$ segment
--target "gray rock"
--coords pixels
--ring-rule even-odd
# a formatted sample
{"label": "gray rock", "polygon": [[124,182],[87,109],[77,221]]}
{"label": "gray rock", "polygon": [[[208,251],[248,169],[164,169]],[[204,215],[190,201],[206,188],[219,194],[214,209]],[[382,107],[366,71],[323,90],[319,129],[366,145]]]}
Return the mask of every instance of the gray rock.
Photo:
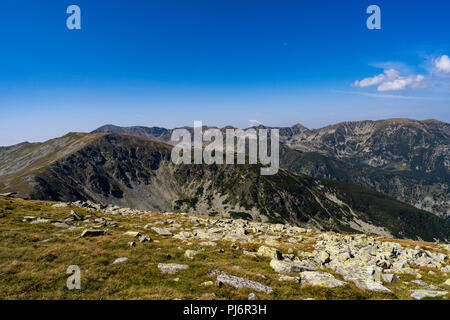
{"label": "gray rock", "polygon": [[334,288],[336,287],[345,285],[346,283],[342,281],[335,279],[334,276],[328,273],[324,272],[306,271],[308,272],[303,272],[299,275],[301,276],[301,281],[302,285],[307,285],[319,287],[330,288]]}
{"label": "gray rock", "polygon": [[256,294],[252,292],[252,294],[251,292],[248,296],[248,300],[259,300]]}
{"label": "gray rock", "polygon": [[227,284],[232,286],[236,288],[247,288],[252,289],[257,291],[261,291],[267,293],[272,293],[273,289],[272,288],[255,281],[248,280],[243,278],[230,275],[229,275],[225,273],[222,273],[217,276],[217,282],[219,285],[223,284]]}
{"label": "gray rock", "polygon": [[80,221],[84,220],[83,216],[82,216],[73,210],[71,210],[71,214],[74,219],[74,221]]}
{"label": "gray rock", "polygon": [[58,203],[51,206],[54,208],[64,208],[68,206],[68,204],[66,203]]}
{"label": "gray rock", "polygon": [[411,297],[420,300],[427,297],[432,298],[443,296],[447,295],[448,292],[446,291],[428,290],[422,289],[418,289],[420,290],[413,290],[411,294]]}
{"label": "gray rock", "polygon": [[62,228],[68,228],[69,226],[68,224],[59,222],[57,222],[53,223],[54,226]]}
{"label": "gray rock", "polygon": [[85,229],[80,236],[81,238],[86,237],[102,236],[107,235],[109,234],[107,230],[101,230]]}
{"label": "gray rock", "polygon": [[304,265],[303,263],[295,261],[282,261],[274,259],[270,262],[270,266],[274,269],[275,272],[282,273],[297,273],[305,271],[315,271],[315,269]]}
{"label": "gray rock", "polygon": [[115,264],[122,263],[127,261],[129,259],[126,257],[120,257],[122,258],[118,258],[112,263]]}
{"label": "gray rock", "polygon": [[421,280],[412,280],[411,282],[416,284],[420,286],[427,286],[429,285],[425,282]]}
{"label": "gray rock", "polygon": [[140,235],[138,238],[140,243],[148,242],[152,242],[153,241],[149,236],[145,235]]}
{"label": "gray rock", "polygon": [[382,276],[381,276],[384,282],[389,283],[393,283],[399,281],[400,279],[397,275],[391,274],[382,274]]}
{"label": "gray rock", "polygon": [[189,267],[188,265],[184,265],[173,263],[159,263],[158,266],[161,272],[168,274],[174,274],[181,270],[187,269]]}
{"label": "gray rock", "polygon": [[153,227],[151,229],[160,235],[167,236],[171,236],[172,234],[172,233],[169,229],[165,228],[161,228]]}

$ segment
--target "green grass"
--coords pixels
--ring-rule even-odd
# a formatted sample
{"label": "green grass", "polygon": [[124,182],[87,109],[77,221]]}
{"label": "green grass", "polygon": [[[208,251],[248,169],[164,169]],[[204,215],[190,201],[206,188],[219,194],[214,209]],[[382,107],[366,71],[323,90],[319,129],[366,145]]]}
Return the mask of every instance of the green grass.
{"label": "green grass", "polygon": [[[168,217],[156,213],[139,216],[110,216],[120,224],[118,228],[111,228],[111,234],[107,236],[88,238],[78,238],[82,230],[72,231],[56,227],[50,224],[32,224],[22,221],[24,216],[30,215],[57,220],[61,220],[68,216],[71,209],[85,216],[91,215],[90,220],[106,215],[74,207],[60,208],[51,208],[52,202],[12,200],[0,197],[0,212],[4,213],[0,221],[0,299],[246,299],[251,289],[236,289],[226,285],[206,287],[201,285],[202,282],[215,279],[206,275],[208,271],[219,269],[233,275],[260,282],[273,288],[273,294],[256,293],[262,299],[409,299],[408,291],[401,289],[401,284],[389,285],[395,294],[378,294],[362,291],[352,284],[334,289],[326,289],[314,287],[303,287],[298,284],[277,281],[279,276],[269,266],[270,258],[244,256],[241,250],[232,249],[231,242],[217,241],[217,247],[205,247],[191,260],[183,256],[186,249],[200,250],[200,241],[185,242],[168,237],[160,236],[149,229],[143,229],[144,224],[159,221],[165,222]],[[81,269],[81,290],[67,290],[66,285],[67,276],[66,271],[69,265],[78,265]],[[188,264],[189,268],[173,275],[161,274],[156,265],[161,262]],[[301,250],[308,251],[312,250],[313,239],[296,244],[286,243],[281,238],[279,249],[285,253],[291,248],[294,252]],[[128,245],[132,238],[123,233],[129,230],[139,231],[150,236],[154,242],[139,243],[133,248]],[[438,284],[446,280],[440,272],[433,275],[425,275],[423,280],[429,283]],[[189,216],[180,216],[174,215],[169,218],[175,219],[187,228],[193,227]],[[238,244],[243,250],[256,251],[260,244]],[[129,257],[127,262],[119,264],[111,264],[118,257]],[[402,280],[407,280],[413,276],[402,275]],[[267,279],[262,279],[258,274],[263,274]],[[40,241],[51,239],[48,243]]]}

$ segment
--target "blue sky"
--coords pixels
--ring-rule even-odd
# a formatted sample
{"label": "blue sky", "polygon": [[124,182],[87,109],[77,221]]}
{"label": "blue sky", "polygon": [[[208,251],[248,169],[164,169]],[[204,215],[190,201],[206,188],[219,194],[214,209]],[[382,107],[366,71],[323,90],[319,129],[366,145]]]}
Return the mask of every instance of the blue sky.
{"label": "blue sky", "polygon": [[[313,128],[342,121],[399,117],[422,119],[435,118],[446,122],[450,121],[450,42],[450,2],[446,0],[371,1],[359,0],[332,1],[280,0],[273,1],[233,0],[222,1],[214,0],[95,0],[39,0],[1,0],[0,8],[0,145],[9,145],[25,141],[41,141],[62,135],[70,131],[90,131],[103,124],[160,126],[169,127],[192,125],[195,119],[209,125],[247,127],[250,120],[257,120],[267,125],[284,126],[300,123]],[[82,30],[66,29],[66,9],[71,3],[81,7]],[[371,3],[381,7],[382,30],[366,29],[366,9]]]}

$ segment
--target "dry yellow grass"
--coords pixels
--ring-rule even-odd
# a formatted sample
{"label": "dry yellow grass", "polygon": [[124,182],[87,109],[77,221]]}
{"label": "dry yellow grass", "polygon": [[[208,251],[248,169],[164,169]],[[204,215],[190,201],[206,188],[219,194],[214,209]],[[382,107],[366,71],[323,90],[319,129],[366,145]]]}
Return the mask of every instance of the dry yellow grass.
{"label": "dry yellow grass", "polygon": [[[167,216],[155,213],[138,216],[110,216],[119,223],[117,228],[110,228],[111,235],[88,238],[78,238],[82,229],[73,231],[55,226],[49,223],[33,224],[22,221],[25,215],[62,220],[67,217],[72,209],[85,216],[90,215],[92,219],[106,216],[99,212],[94,212],[74,207],[58,208],[51,208],[52,202],[19,200],[0,197],[0,299],[247,299],[250,289],[236,289],[229,286],[201,286],[202,282],[215,279],[206,275],[208,271],[219,269],[233,275],[260,282],[273,288],[273,294],[257,293],[260,299],[410,299],[410,297],[400,284],[393,284],[389,286],[395,294],[384,294],[365,292],[357,288],[352,284],[333,289],[300,286],[299,284],[279,281],[279,275],[271,269],[268,258],[247,256],[242,253],[242,249],[255,252],[260,245],[254,244],[239,245],[241,250],[232,249],[232,242],[217,241],[217,247],[205,247],[191,260],[183,256],[186,249],[198,250],[201,246],[198,241],[185,242],[169,237],[160,236],[150,229],[142,228],[146,223],[158,221],[164,222],[168,218],[179,219],[186,228],[193,227],[188,218],[179,215]],[[67,276],[66,271],[69,265],[78,265],[81,269],[81,290],[67,290],[66,285]],[[173,263],[188,264],[189,268],[173,275],[163,274],[158,270],[157,263]],[[305,241],[299,244],[281,243],[279,249],[285,253],[291,248],[296,254],[298,250],[313,251],[313,241]],[[136,242],[136,247],[130,247],[128,242],[136,240],[123,233],[129,230],[139,231],[150,236],[155,241],[143,243]],[[441,283],[445,280],[441,274],[437,272],[425,277],[431,283]],[[128,261],[118,264],[113,264],[114,259],[127,256]],[[81,226],[82,222],[76,222]]]}

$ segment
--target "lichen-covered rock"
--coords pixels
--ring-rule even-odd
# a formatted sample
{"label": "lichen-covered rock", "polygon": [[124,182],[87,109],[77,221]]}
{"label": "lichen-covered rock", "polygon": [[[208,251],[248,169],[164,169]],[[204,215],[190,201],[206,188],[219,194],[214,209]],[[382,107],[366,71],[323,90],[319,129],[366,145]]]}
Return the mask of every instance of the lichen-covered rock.
{"label": "lichen-covered rock", "polygon": [[184,256],[189,259],[194,259],[195,255],[199,254],[198,253],[198,251],[188,249],[187,251],[186,249]]}
{"label": "lichen-covered rock", "polygon": [[417,290],[413,290],[411,294],[411,298],[412,297],[419,300],[425,298],[432,298],[439,297],[447,295],[448,292],[446,291],[429,290],[423,289],[419,289]]}
{"label": "lichen-covered rock", "polygon": [[257,254],[260,256],[267,257],[272,259],[281,260],[283,259],[281,252],[278,250],[277,249],[265,246],[262,246],[258,249]]}
{"label": "lichen-covered rock", "polygon": [[187,268],[190,266],[186,265],[179,264],[173,263],[159,263],[158,266],[159,270],[164,273],[169,274],[174,274],[181,270],[189,269]]}
{"label": "lichen-covered rock", "polygon": [[299,283],[301,282],[301,278],[297,276],[297,277],[290,276],[286,275],[280,275],[279,280],[280,281],[287,281],[292,282]]}
{"label": "lichen-covered rock", "polygon": [[317,287],[332,288],[345,285],[346,283],[342,281],[335,279],[333,275],[330,274],[325,272],[308,271],[300,273],[301,281],[302,285],[317,286]]}
{"label": "lichen-covered rock", "polygon": [[248,280],[243,278],[230,275],[227,274],[223,272],[217,276],[217,282],[219,285],[223,284],[227,284],[232,286],[236,288],[248,288],[253,290],[260,291],[270,294],[273,290],[271,287],[267,286],[255,281]]}
{"label": "lichen-covered rock", "polygon": [[151,229],[160,235],[167,236],[171,236],[172,234],[172,233],[169,229],[165,228],[161,228],[153,227]]}
{"label": "lichen-covered rock", "polygon": [[304,265],[300,262],[294,261],[288,261],[284,260],[282,261],[275,259],[274,259],[270,262],[270,266],[274,269],[275,272],[282,273],[299,273],[305,271],[314,271],[314,269],[310,267]]}
{"label": "lichen-covered rock", "polygon": [[81,238],[85,237],[89,237],[100,236],[108,235],[110,233],[106,230],[95,230],[85,229],[80,236]]}
{"label": "lichen-covered rock", "polygon": [[382,274],[382,278],[384,282],[389,283],[393,283],[398,281],[401,279],[396,275],[392,274],[388,274],[384,273],[386,274]]}

